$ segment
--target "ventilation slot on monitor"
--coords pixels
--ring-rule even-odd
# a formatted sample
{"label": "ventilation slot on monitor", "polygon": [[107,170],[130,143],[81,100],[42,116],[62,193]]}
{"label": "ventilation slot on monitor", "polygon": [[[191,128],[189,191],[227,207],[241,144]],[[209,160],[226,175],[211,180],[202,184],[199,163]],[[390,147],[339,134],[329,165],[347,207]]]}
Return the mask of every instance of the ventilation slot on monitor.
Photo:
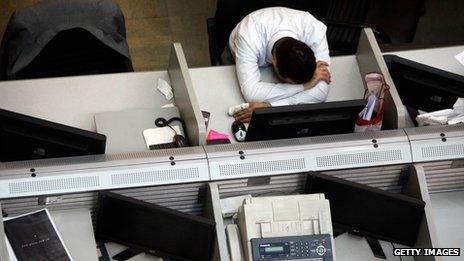
{"label": "ventilation slot on monitor", "polygon": [[458,155],[464,156],[464,144],[459,144],[455,145],[446,145],[427,147],[422,148],[422,157],[425,158],[443,157],[450,156],[460,156]]}
{"label": "ventilation slot on monitor", "polygon": [[233,164],[221,165],[220,168],[220,176],[225,176],[240,175],[260,173],[278,172],[289,171],[305,171],[306,169],[304,158],[297,158],[299,159],[279,160],[267,161],[261,162],[257,162]]}
{"label": "ventilation slot on monitor", "polygon": [[94,188],[99,186],[99,177],[95,176],[89,177],[82,177],[66,178],[43,180],[39,180],[16,182],[11,182],[9,185],[10,195],[27,193],[60,191],[76,189]]}
{"label": "ventilation slot on monitor", "polygon": [[324,167],[347,166],[362,164],[366,164],[375,163],[379,164],[382,162],[390,162],[397,161],[402,159],[402,150],[387,150],[389,151],[366,152],[362,153],[344,154],[325,156],[316,157],[317,167],[323,168]]}
{"label": "ventilation slot on monitor", "polygon": [[151,183],[174,181],[189,180],[199,178],[199,170],[196,168],[188,168],[184,169],[176,169],[153,171],[149,171],[127,172],[120,174],[112,174],[111,177],[112,185],[138,184]]}

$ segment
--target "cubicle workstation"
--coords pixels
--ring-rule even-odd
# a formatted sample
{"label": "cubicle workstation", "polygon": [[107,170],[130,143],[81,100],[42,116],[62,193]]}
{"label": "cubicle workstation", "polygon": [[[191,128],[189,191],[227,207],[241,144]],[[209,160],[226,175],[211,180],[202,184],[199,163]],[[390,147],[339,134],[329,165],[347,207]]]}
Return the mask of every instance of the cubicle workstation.
{"label": "cubicle workstation", "polygon": [[[217,236],[219,243],[219,260],[239,260],[240,253],[233,247],[241,243],[230,243],[231,237],[230,227],[233,223],[233,219],[229,208],[224,209],[225,203],[218,203],[225,198],[244,196],[260,197],[302,194],[306,193],[307,173],[302,173],[282,176],[272,176],[267,179],[259,178],[254,178],[218,181],[208,184],[209,194],[217,225]],[[376,178],[369,176],[367,169],[357,169],[338,171],[327,171],[322,173],[347,180],[356,182],[391,192],[399,193],[416,198],[425,202],[425,214],[421,221],[420,227],[414,247],[423,248],[437,247],[437,234],[435,229],[434,218],[423,173],[414,166],[403,165],[399,166],[383,167],[389,169],[390,180],[380,178],[386,174],[381,174]],[[373,254],[367,242],[362,236],[349,234],[341,234],[334,239],[336,260],[379,260]],[[386,260],[441,260],[440,257],[405,257],[393,256],[393,248],[404,247],[399,244],[394,244],[384,241],[380,241],[381,248],[385,251]],[[380,167],[377,172],[381,172]]]}
{"label": "cubicle workstation", "polygon": [[[28,213],[42,209],[47,208],[73,260],[92,261],[99,261],[99,252],[107,251],[110,258],[102,260],[113,260],[111,257],[129,248],[121,244],[111,243],[106,243],[104,251],[99,242],[100,238],[96,237],[99,219],[97,215],[100,210],[101,201],[99,194],[102,190],[82,193],[70,190],[63,194],[59,193],[10,199],[2,199],[1,209],[4,216],[13,217],[21,214]],[[120,195],[177,211],[194,216],[212,217],[206,204],[206,183],[188,183],[134,188],[118,189],[110,192]],[[161,260],[153,255],[142,254],[130,259],[136,261],[151,260]],[[127,207],[124,212],[115,213],[114,220],[125,214],[131,210]],[[7,260],[8,255],[0,251],[1,260]],[[5,235],[2,229],[0,233],[3,240]],[[4,250],[4,244],[0,244],[0,250]],[[144,227],[145,231],[149,231],[150,227]],[[129,226],[131,222],[124,225]],[[97,250],[97,243],[100,249]]]}
{"label": "cubicle workstation", "polygon": [[[407,114],[408,127],[405,131],[410,141],[411,151],[413,162],[420,163],[416,165],[417,172],[424,176],[429,194],[431,211],[437,233],[437,243],[439,247],[449,247],[454,246],[462,248],[463,244],[462,231],[462,203],[464,187],[464,167],[462,163],[464,156],[464,125],[432,126],[414,127],[412,116]],[[464,67],[454,58],[458,53],[462,52],[463,46],[422,49],[387,53],[391,55],[396,55],[403,58],[448,72],[455,74],[455,79],[464,76]],[[443,260],[459,260],[459,257],[443,257]],[[397,103],[404,108],[403,103]],[[464,88],[458,85],[454,87]]]}
{"label": "cubicle workstation", "polygon": [[[199,104],[200,109],[211,113],[210,120],[208,127],[210,129],[229,134],[232,143],[236,142],[232,137],[231,128],[231,124],[235,120],[227,115],[228,108],[244,102],[239,85],[235,70],[235,66],[219,66],[203,68],[194,68],[190,69],[190,73]],[[364,97],[365,87],[363,78],[367,73],[376,72],[387,73],[386,68],[382,67],[382,56],[374,35],[371,29],[367,28],[362,31],[356,55],[338,56],[331,58],[331,63],[330,68],[332,77],[327,102],[361,99]],[[398,124],[397,113],[392,111],[397,108],[392,104],[399,99],[395,90],[391,90],[390,96],[386,98],[390,101],[387,110],[387,116],[384,123],[384,129],[398,129]],[[272,68],[261,68],[261,77],[264,81],[271,82],[277,82],[279,81],[273,73]]]}
{"label": "cubicle workstation", "polygon": [[[312,137],[282,140],[274,140],[254,142],[235,143],[231,129],[234,118],[227,115],[228,107],[244,102],[237,79],[234,66],[219,66],[215,67],[190,69],[193,86],[196,92],[200,109],[211,113],[208,129],[228,134],[232,144],[204,146],[209,160],[211,179],[216,180],[288,173],[299,171],[340,169],[399,164],[411,162],[411,158],[408,139],[403,130],[397,130],[398,126],[402,124],[404,112],[396,110],[401,107],[394,105],[400,100],[397,93],[393,87],[387,95],[387,106],[383,123],[385,131]],[[362,99],[365,91],[364,75],[371,72],[381,72],[384,76],[388,74],[381,53],[371,29],[364,29],[361,34],[357,55],[332,57],[331,65],[332,81],[327,101],[340,101]],[[265,68],[261,70],[262,78],[268,81],[277,81],[270,68]]]}
{"label": "cubicle workstation", "polygon": [[[90,131],[96,131],[106,135],[106,154],[98,155],[10,162],[0,162],[1,198],[20,197],[34,195],[98,190],[125,187],[175,183],[206,181],[209,177],[206,155],[201,147],[188,147],[165,150],[149,150],[144,141],[144,129],[155,128],[156,117],[180,117],[184,119],[186,130],[179,126],[181,133],[187,137],[192,145],[198,145],[200,136],[204,133],[204,123],[198,121],[197,109],[193,109],[195,98],[191,93],[186,63],[180,44],[173,44],[170,67],[165,71],[57,78],[33,80],[0,82],[0,101],[3,109]],[[168,101],[157,89],[157,83],[161,79],[171,83],[175,98]]]}

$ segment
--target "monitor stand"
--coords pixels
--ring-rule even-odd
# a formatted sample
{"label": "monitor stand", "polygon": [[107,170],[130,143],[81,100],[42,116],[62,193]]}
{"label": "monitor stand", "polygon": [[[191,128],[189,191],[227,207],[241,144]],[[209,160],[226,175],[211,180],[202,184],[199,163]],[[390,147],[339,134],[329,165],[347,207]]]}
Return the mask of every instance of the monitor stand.
{"label": "monitor stand", "polygon": [[387,259],[385,254],[379,241],[376,239],[369,237],[365,237],[367,242],[369,245],[375,257],[382,259]]}
{"label": "monitor stand", "polygon": [[[376,239],[369,237],[365,237],[366,240],[373,253],[376,258],[385,259],[387,259],[385,254],[379,241]],[[333,227],[333,231],[334,237],[335,238],[340,235],[348,231],[335,227]],[[351,234],[358,236],[360,235],[352,233]]]}
{"label": "monitor stand", "polygon": [[142,253],[143,251],[138,250],[130,248],[127,249],[113,256],[112,259],[118,261],[125,261],[130,259]]}

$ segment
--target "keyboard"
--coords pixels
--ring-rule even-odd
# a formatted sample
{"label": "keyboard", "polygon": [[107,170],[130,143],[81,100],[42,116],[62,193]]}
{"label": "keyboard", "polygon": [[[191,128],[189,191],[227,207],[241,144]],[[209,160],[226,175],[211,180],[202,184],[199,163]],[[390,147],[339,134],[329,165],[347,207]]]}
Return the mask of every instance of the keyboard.
{"label": "keyboard", "polygon": [[167,143],[157,144],[151,145],[149,146],[150,150],[168,149],[173,148],[177,148],[177,147],[176,143],[172,142],[171,143]]}

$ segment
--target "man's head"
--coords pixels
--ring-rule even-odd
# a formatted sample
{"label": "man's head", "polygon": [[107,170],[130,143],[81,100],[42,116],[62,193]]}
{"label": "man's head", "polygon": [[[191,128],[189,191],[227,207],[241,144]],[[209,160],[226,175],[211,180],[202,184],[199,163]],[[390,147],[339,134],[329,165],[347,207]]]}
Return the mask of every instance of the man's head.
{"label": "man's head", "polygon": [[309,46],[302,42],[289,37],[279,39],[274,45],[272,52],[273,58],[272,62],[275,70],[281,79],[288,83],[303,84],[311,80],[316,68],[316,60],[313,52]]}

